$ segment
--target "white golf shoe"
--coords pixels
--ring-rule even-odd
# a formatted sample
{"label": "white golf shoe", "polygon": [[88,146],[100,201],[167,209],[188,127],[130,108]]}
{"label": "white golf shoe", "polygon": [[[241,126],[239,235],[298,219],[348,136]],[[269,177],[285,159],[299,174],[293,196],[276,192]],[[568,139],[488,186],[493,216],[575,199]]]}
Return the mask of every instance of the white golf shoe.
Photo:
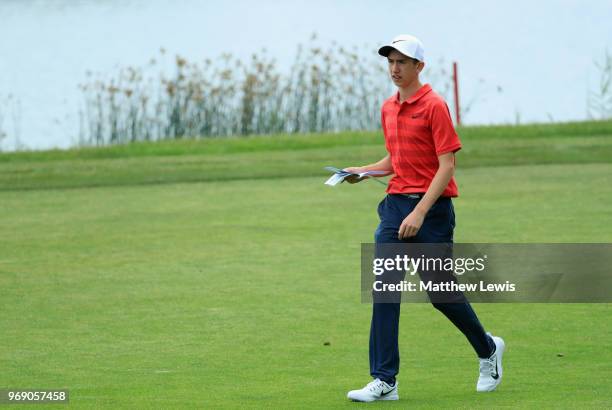
{"label": "white golf shoe", "polygon": [[502,338],[487,333],[494,341],[496,348],[495,352],[487,359],[479,359],[480,364],[479,369],[480,375],[477,384],[477,392],[489,392],[495,390],[502,380],[502,359],[505,348],[505,344]]}
{"label": "white golf shoe", "polygon": [[378,400],[399,400],[398,391],[398,382],[391,386],[378,378],[367,384],[364,388],[357,390],[352,390],[347,395],[348,399],[359,402],[370,402]]}

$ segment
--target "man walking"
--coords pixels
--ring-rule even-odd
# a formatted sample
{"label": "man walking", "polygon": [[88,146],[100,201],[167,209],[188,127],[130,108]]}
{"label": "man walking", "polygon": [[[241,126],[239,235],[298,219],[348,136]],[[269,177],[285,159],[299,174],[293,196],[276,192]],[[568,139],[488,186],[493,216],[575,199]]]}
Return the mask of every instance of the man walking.
{"label": "man walking", "polygon": [[[453,125],[446,102],[427,85],[420,82],[419,75],[424,67],[424,47],[415,36],[400,35],[378,50],[379,54],[388,59],[390,77],[399,91],[383,103],[381,117],[386,147],[388,154],[378,162],[364,166],[347,168],[350,172],[384,171],[389,175],[394,174],[388,184],[387,195],[379,205],[380,223],[375,233],[375,243],[452,243],[455,224],[452,197],[459,195],[454,177],[455,153],[462,147]],[[400,309],[400,303],[378,303],[374,301],[369,344],[370,372],[374,380],[361,389],[350,391],[347,398],[356,401],[399,400],[396,377],[399,371],[398,333]],[[467,338],[480,360],[480,374],[477,384],[477,392],[493,391],[502,380],[502,356],[506,345],[501,338],[487,334],[466,298],[461,294],[457,303],[439,303],[432,300],[434,307],[442,312]],[[348,179],[353,184],[360,179]]]}

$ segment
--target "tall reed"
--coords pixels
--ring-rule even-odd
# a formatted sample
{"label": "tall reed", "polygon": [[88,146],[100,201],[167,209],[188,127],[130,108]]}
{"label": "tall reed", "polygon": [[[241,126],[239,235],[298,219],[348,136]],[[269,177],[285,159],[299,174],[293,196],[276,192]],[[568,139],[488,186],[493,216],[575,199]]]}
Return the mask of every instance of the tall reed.
{"label": "tall reed", "polygon": [[595,61],[594,63],[598,73],[598,77],[596,87],[594,90],[589,90],[587,102],[587,111],[589,118],[596,119],[607,119],[612,118],[612,56],[607,49],[601,61]]}
{"label": "tall reed", "polygon": [[21,142],[21,117],[22,113],[21,104],[21,100],[12,94],[9,94],[4,97],[0,93],[0,149],[1,151],[3,142],[11,137],[14,141],[14,145],[15,149],[20,149],[24,148]]}

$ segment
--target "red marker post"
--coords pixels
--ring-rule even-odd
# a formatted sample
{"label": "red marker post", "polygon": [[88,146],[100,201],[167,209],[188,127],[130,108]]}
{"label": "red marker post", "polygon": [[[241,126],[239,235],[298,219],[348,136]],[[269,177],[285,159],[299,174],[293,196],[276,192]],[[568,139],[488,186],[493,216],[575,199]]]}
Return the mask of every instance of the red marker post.
{"label": "red marker post", "polygon": [[455,113],[456,125],[459,126],[461,125],[460,108],[459,98],[458,77],[457,63],[453,61],[453,75],[454,93]]}

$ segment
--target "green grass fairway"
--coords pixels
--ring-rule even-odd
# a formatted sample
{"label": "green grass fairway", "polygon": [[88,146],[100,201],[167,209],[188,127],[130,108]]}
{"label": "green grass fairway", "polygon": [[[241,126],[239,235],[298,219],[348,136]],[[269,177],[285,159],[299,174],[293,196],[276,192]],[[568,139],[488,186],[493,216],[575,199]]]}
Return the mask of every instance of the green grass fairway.
{"label": "green grass fairway", "polygon": [[[385,189],[375,182],[327,187],[318,169],[322,165],[348,165],[348,159],[370,155],[359,147],[325,149],[321,146],[284,152],[302,157],[304,170],[311,151],[312,176],[242,178],[250,154],[263,167],[263,156],[281,158],[283,150],[209,154],[226,162],[236,157],[238,171],[231,180],[194,182],[195,177],[152,185],[154,173],[134,168],[135,184],[130,186],[127,172],[104,181],[104,171],[88,170],[101,184],[88,184],[84,174],[68,175],[70,161],[84,173],[88,159],[0,158],[0,170],[31,169],[12,187],[10,179],[0,179],[0,388],[69,388],[72,406],[79,408],[323,408],[576,408],[612,408],[611,308],[609,304],[477,304],[476,310],[487,329],[506,338],[504,381],[495,393],[476,394],[477,361],[466,339],[438,312],[426,304],[404,304],[400,328],[401,371],[398,377],[401,401],[365,404],[347,402],[346,392],[368,382],[368,335],[371,306],[360,303],[360,242],[371,242],[377,222],[376,207]],[[510,164],[481,166],[465,152],[466,167],[457,171],[461,197],[455,201],[457,216],[456,242],[612,242],[612,162],[601,160],[540,161],[543,165]],[[561,144],[563,137],[555,137],[560,152],[582,144],[589,150],[610,149],[612,137],[585,137]],[[66,174],[31,176],[41,163],[60,164]],[[168,159],[181,163],[177,156],[143,156],[157,173]],[[269,163],[264,172],[288,170],[288,165]],[[45,178],[71,189],[46,189]],[[96,158],[101,163],[112,168],[113,159]],[[499,137],[500,145],[512,143]],[[595,148],[588,138],[598,139]]]}

